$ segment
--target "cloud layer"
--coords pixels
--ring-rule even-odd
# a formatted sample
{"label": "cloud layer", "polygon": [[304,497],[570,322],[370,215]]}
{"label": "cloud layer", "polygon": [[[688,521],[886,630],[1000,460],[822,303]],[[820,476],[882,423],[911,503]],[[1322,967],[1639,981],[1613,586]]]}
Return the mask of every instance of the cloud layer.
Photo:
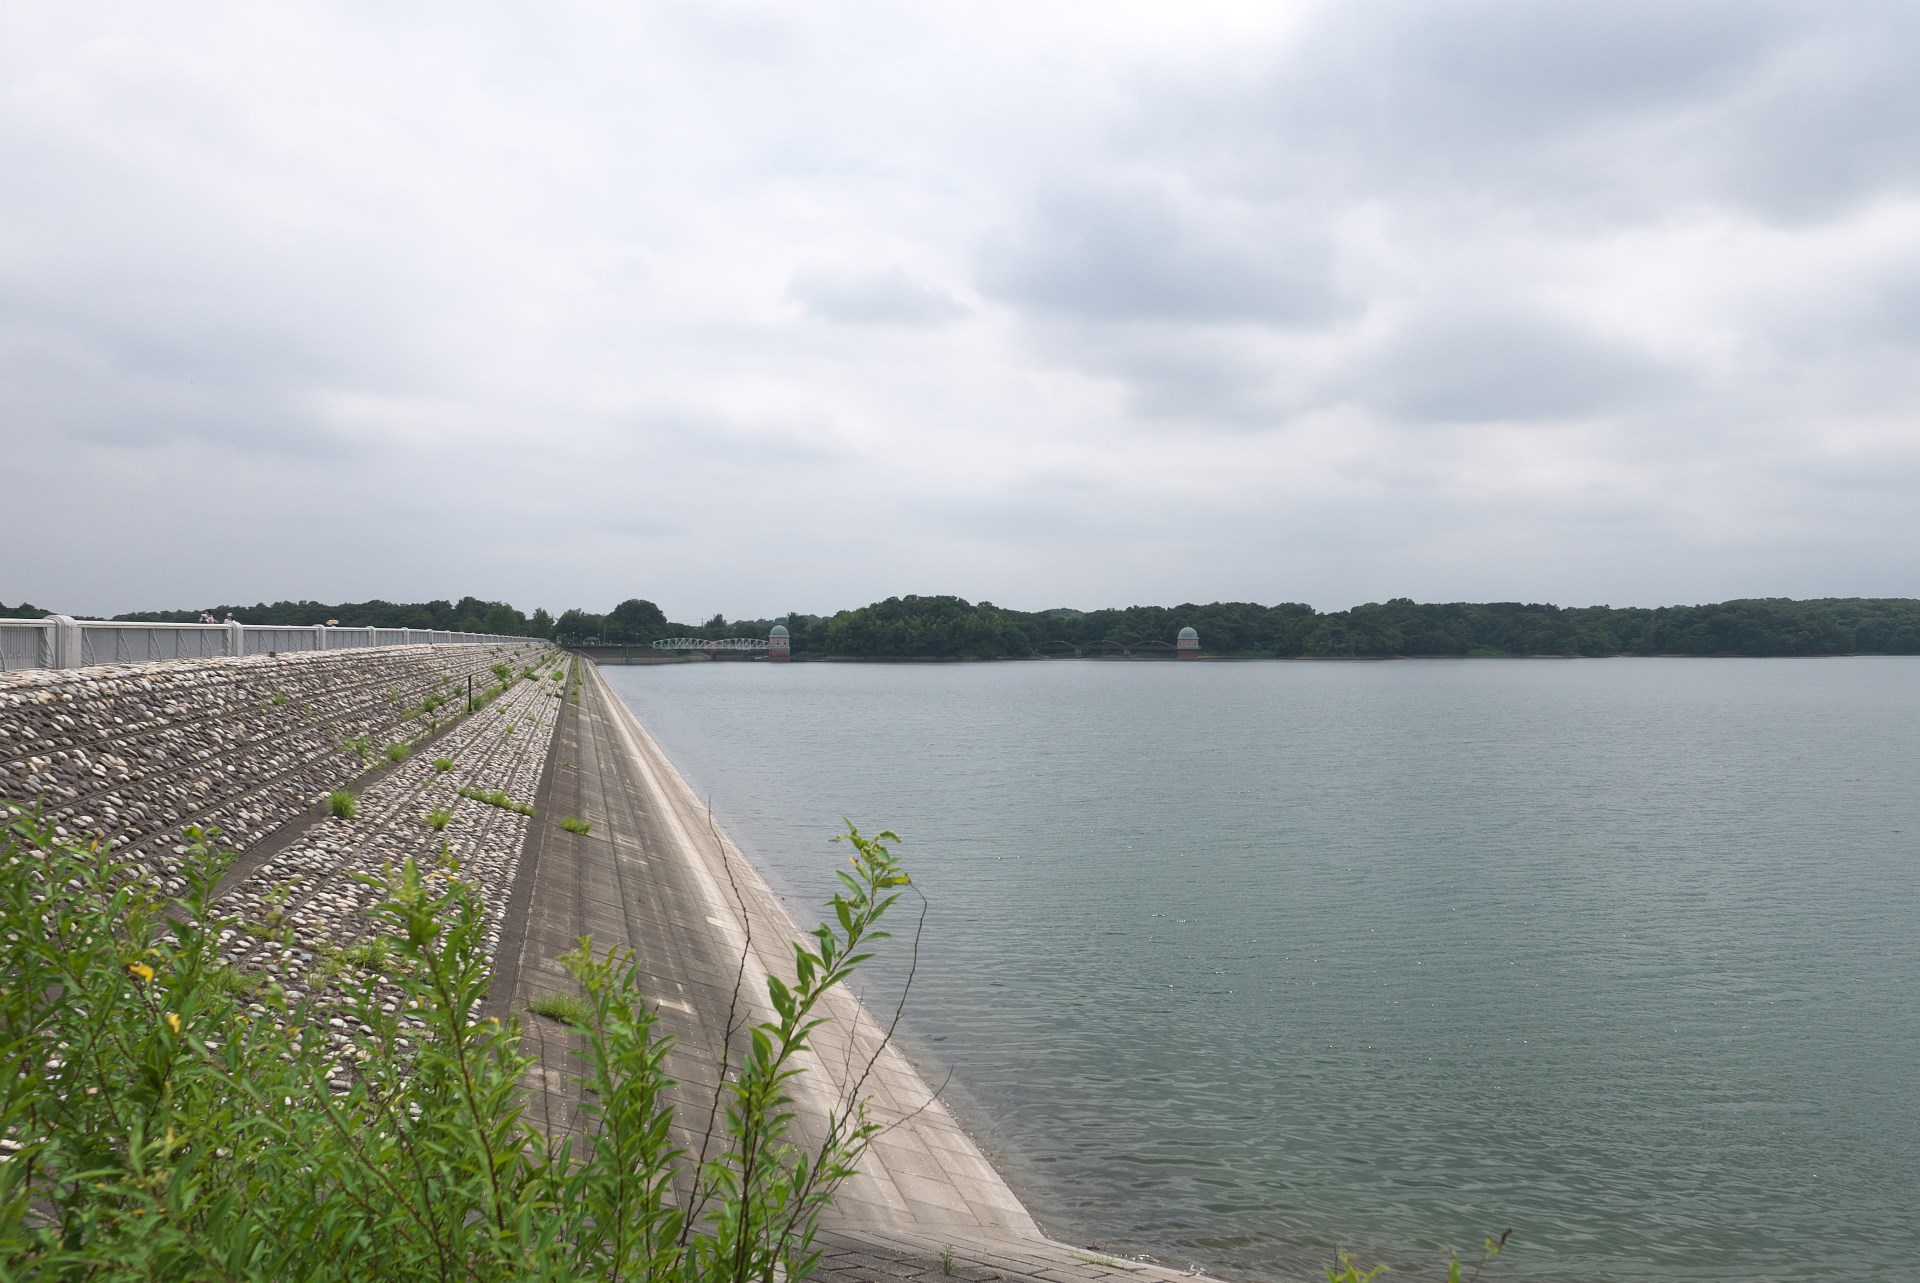
{"label": "cloud layer", "polygon": [[0,435],[8,465],[8,542],[0,595],[89,613],[248,598],[483,595],[554,608],[649,595],[679,618],[827,609],[904,591],[950,591],[1026,607],[1237,597],[1339,606],[1388,596],[1654,603],[1747,595],[1920,594],[1920,91],[1903,62],[1920,35],[1910,4],[1462,2],[1275,6],[783,6],[719,1],[628,6],[410,6],[400,10],[10,6],[0,26]]}

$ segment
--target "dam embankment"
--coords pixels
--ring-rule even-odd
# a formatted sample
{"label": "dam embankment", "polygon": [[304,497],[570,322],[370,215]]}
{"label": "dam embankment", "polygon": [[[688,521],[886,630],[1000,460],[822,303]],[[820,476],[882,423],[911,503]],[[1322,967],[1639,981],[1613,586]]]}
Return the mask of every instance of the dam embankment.
{"label": "dam embankment", "polygon": [[[531,798],[547,765],[555,711],[562,701],[558,651],[541,643],[388,647],[12,673],[0,676],[0,801],[38,802],[69,836],[101,838],[127,873],[178,891],[183,827],[218,827],[217,846],[239,853],[222,882],[223,906],[236,920],[222,935],[224,960],[280,987],[288,1001],[333,1006],[363,975],[351,949],[372,933],[367,911],[381,895],[359,880],[413,858],[424,868],[458,868],[489,907],[493,940],[533,821],[527,814],[461,793],[501,794],[520,804]],[[344,1084],[354,1029],[337,1016],[331,1028],[333,1077]],[[335,814],[324,802],[336,789],[353,796],[350,814]],[[467,713],[467,677],[474,676],[477,711]],[[425,822],[436,810],[446,813],[441,828]]]}
{"label": "dam embankment", "polygon": [[311,810],[331,791],[353,785],[378,767],[386,744],[429,741],[464,712],[469,676],[482,688],[497,681],[492,664],[520,667],[553,648],[532,641],[524,645],[424,645],[15,672],[0,675],[0,799],[44,803],[63,835],[96,836],[112,844],[121,858],[164,880],[172,877],[172,858],[183,825],[218,826],[225,844],[244,853]]}
{"label": "dam embankment", "polygon": [[[488,913],[495,1013],[521,1015],[527,1051],[540,1058],[527,1077],[529,1114],[549,1131],[591,1136],[579,1086],[579,1035],[527,1012],[528,1002],[568,984],[558,958],[589,934],[598,948],[632,948],[669,1035],[682,1143],[695,1140],[720,1078],[754,1023],[770,1016],[766,977],[790,978],[797,924],[592,664],[572,664],[549,646],[404,646],[0,675],[0,800],[39,801],[70,836],[99,835],[137,876],[176,883],[183,826],[216,826],[239,855],[222,888],[238,924],[223,937],[226,960],[281,989],[287,1000],[339,1008],[321,1055],[342,1087],[352,1072],[356,1027],[334,998],[368,977],[351,946],[367,938],[376,891],[359,880],[410,858],[475,884]],[[888,1033],[889,1012],[868,1012],[852,994],[837,990],[798,1089],[798,1126],[813,1139],[855,1086],[885,1130],[839,1195],[821,1235],[821,1277],[841,1280],[954,1279],[1091,1283],[1123,1277],[1173,1280],[1175,1273],[1136,1262],[1107,1260],[1049,1240]],[[466,713],[466,677],[473,672],[491,701]],[[355,795],[350,815],[320,803],[334,789]],[[561,827],[564,814],[592,822],[585,834]],[[506,807],[474,794],[505,795]]]}

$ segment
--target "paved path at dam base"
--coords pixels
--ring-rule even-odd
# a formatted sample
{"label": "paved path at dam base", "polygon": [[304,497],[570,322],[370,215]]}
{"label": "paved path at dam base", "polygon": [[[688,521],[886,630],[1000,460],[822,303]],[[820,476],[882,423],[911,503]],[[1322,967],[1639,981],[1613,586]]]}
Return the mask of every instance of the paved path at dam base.
{"label": "paved path at dam base", "polygon": [[[789,975],[796,924],[594,668],[582,663],[578,703],[566,702],[536,809],[543,815],[576,815],[592,823],[585,835],[542,824],[531,837],[506,910],[493,1001],[521,1014],[526,1048],[540,1058],[528,1081],[530,1116],[550,1133],[584,1135],[576,1036],[526,1010],[532,1000],[573,986],[557,959],[589,935],[596,949],[629,948],[675,1048],[667,1067],[676,1081],[677,1142],[697,1150],[723,1068],[751,1023],[766,1018],[766,974]],[[840,1187],[819,1239],[824,1254],[816,1277],[833,1280],[963,1279],[1087,1283],[1120,1277],[1170,1279],[1187,1276],[1154,1265],[1108,1258],[1049,1240],[944,1105],[858,1002],[837,993],[800,1085],[800,1127],[815,1141],[828,1110],[862,1066],[871,1065],[862,1094],[889,1129],[870,1148],[859,1174]]]}

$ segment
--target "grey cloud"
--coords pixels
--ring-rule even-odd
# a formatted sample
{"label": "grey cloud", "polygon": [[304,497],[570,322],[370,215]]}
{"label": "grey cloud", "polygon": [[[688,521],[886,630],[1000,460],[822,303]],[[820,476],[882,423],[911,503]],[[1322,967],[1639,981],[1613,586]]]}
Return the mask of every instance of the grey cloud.
{"label": "grey cloud", "polygon": [[1125,522],[1130,505],[1144,501],[1139,493],[1080,475],[1043,469],[989,492],[957,492],[943,495],[922,506],[911,518],[918,526],[957,538],[982,538],[982,532],[991,532],[991,539],[1019,544],[1032,541],[1097,539],[1111,534]]}
{"label": "grey cloud", "polygon": [[1281,210],[1180,202],[1156,183],[1088,181],[1043,194],[1022,226],[992,238],[982,254],[981,277],[984,288],[995,297],[1036,311],[1097,320],[1155,319],[1203,323],[1254,323],[1275,326],[1314,325],[1336,317],[1349,307],[1332,282],[1330,244],[1312,231],[1303,231]]}
{"label": "grey cloud", "polygon": [[795,273],[787,294],[816,318],[845,324],[932,327],[948,324],[967,314],[967,309],[945,290],[914,277],[898,266],[876,271],[840,271],[811,267]]}
{"label": "grey cloud", "polygon": [[[1289,57],[1287,82],[1306,89],[1295,102],[1340,114],[1358,132],[1372,127],[1380,139],[1422,144],[1564,137],[1588,127],[1692,105],[1700,96],[1725,87],[1768,46],[1770,36],[1781,24],[1766,4],[1743,0],[1676,5],[1644,0],[1598,5],[1560,0],[1489,0],[1439,6],[1406,0],[1382,5],[1328,7],[1324,25]],[[1284,107],[1290,98],[1284,84],[1276,102]]]}
{"label": "grey cloud", "polygon": [[1761,70],[1699,129],[1696,140],[1712,180],[1733,199],[1783,222],[1817,220],[1875,196],[1920,192],[1920,81],[1914,74],[1913,51],[1920,46],[1920,8],[1904,4],[1836,6],[1808,11],[1828,15],[1828,21],[1777,47]]}
{"label": "grey cloud", "polygon": [[1491,0],[1441,5],[1398,2],[1330,6],[1255,79],[1222,85],[1163,83],[1145,97],[1128,137],[1142,152],[1206,171],[1223,189],[1262,193],[1343,190],[1350,198],[1441,191],[1500,196],[1523,207],[1557,208],[1578,219],[1634,218],[1677,205],[1724,201],[1786,219],[1823,214],[1881,191],[1912,191],[1920,180],[1920,85],[1911,74],[1909,52],[1920,40],[1920,11],[1894,2],[1812,7],[1737,0],[1678,5],[1645,0],[1602,5],[1563,0]]}
{"label": "grey cloud", "polygon": [[1259,342],[1262,334],[1150,323],[1085,326],[1046,324],[1031,328],[1035,349],[1050,359],[1117,384],[1124,390],[1125,408],[1133,419],[1162,428],[1174,423],[1216,431],[1239,432],[1273,426],[1311,403],[1318,378]]}
{"label": "grey cloud", "polygon": [[1114,362],[1115,372],[1124,375],[1130,387],[1130,407],[1136,416],[1147,419],[1203,419],[1240,426],[1256,426],[1273,421],[1280,412],[1271,383],[1275,370],[1247,354],[1229,349],[1224,345],[1180,341],[1183,336],[1163,335],[1141,344],[1130,345],[1122,360]]}
{"label": "grey cloud", "polygon": [[243,342],[228,345],[209,335],[172,335],[148,345],[135,336],[33,333],[24,326],[0,328],[0,417],[14,428],[116,449],[147,450],[190,441],[238,454],[311,458],[349,454],[354,444],[316,416],[302,398],[302,381],[278,378],[286,355]]}
{"label": "grey cloud", "polygon": [[[1397,595],[1682,601],[1743,592],[1909,591],[1915,578],[1912,433],[1920,287],[1904,206],[1862,207],[1920,177],[1915,4],[1645,0],[1320,0],[1272,41],[1182,10],[1180,39],[1123,5],[1062,56],[1052,27],[1017,8],[863,10],[765,4],[598,7],[540,21],[482,4],[456,25],[334,9],[249,8],[244,22],[110,0],[111,43],[91,9],[1,6],[0,439],[24,483],[9,496],[28,535],[6,599],[108,609],[242,597],[427,597],[467,591],[553,607],[647,595],[676,613],[761,614],[799,600],[829,608],[936,585],[1032,604],[1255,596],[1340,602]],[[781,538],[823,514],[857,513],[886,539]],[[248,529],[248,539],[153,542],[186,511]],[[768,281],[796,322],[767,325]]]}
{"label": "grey cloud", "polygon": [[1869,339],[1876,336],[1883,342],[1904,347],[1920,346],[1920,265],[1907,265],[1906,270],[1884,281],[1875,292],[1866,316]]}
{"label": "grey cloud", "polygon": [[801,469],[847,462],[850,456],[834,442],[826,425],[791,421],[759,421],[688,406],[669,406],[632,416],[615,425],[625,440],[624,459],[658,461],[665,448],[680,458],[720,464],[745,471],[760,471],[771,467]]}
{"label": "grey cloud", "polygon": [[1686,378],[1669,366],[1545,316],[1484,311],[1477,314],[1432,313],[1416,317],[1362,359],[1352,377],[1346,394],[1405,421],[1440,422],[1555,421],[1626,409],[1685,390]]}

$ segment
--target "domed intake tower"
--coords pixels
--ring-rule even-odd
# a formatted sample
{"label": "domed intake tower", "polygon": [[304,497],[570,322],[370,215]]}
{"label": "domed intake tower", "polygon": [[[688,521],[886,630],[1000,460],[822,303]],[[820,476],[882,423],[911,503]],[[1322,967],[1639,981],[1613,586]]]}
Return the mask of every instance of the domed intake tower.
{"label": "domed intake tower", "polygon": [[785,626],[776,624],[771,629],[769,635],[769,661],[781,663],[790,661],[790,632]]}
{"label": "domed intake tower", "polygon": [[1179,630],[1176,643],[1176,657],[1181,660],[1197,659],[1199,652],[1199,641],[1197,631],[1191,627],[1184,627]]}

